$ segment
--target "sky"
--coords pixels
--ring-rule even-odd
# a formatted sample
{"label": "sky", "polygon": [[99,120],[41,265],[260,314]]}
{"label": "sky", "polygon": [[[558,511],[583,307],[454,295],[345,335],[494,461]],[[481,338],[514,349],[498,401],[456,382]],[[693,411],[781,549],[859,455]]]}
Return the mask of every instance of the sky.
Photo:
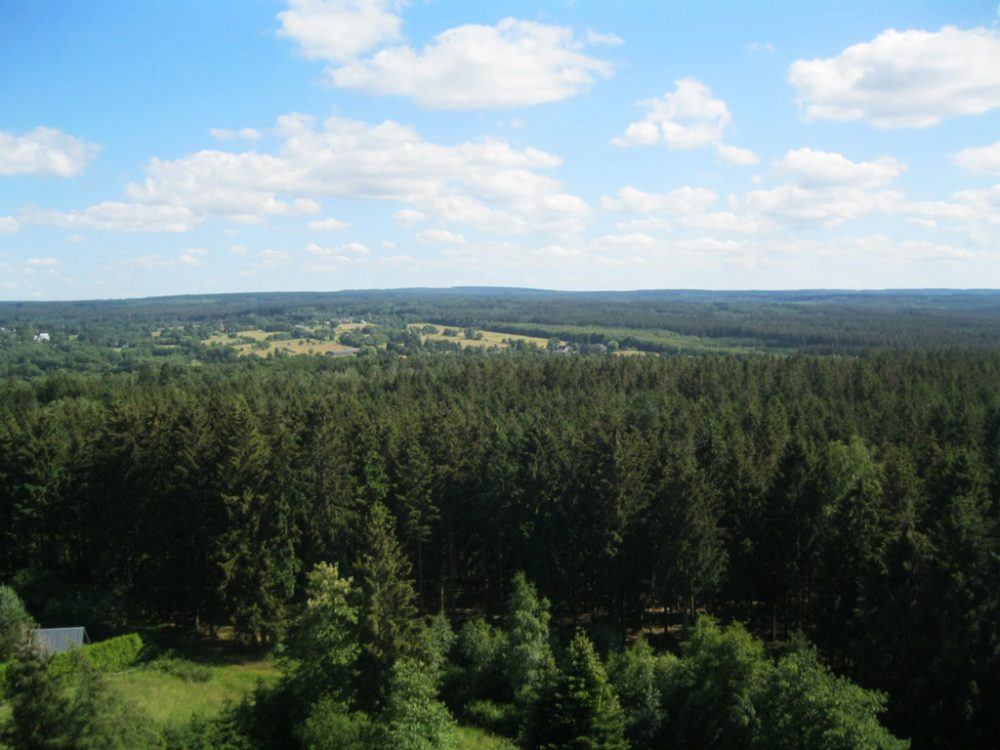
{"label": "sky", "polygon": [[0,0],[0,299],[89,299],[201,293],[488,285],[574,290],[1000,287],[1000,9],[995,0],[776,2],[549,0],[479,3],[455,0]]}

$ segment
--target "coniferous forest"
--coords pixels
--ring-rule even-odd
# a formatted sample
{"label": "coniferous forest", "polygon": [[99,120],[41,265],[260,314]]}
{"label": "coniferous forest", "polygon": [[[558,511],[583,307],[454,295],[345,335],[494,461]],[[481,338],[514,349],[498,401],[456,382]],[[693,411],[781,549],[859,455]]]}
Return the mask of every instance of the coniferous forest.
{"label": "coniferous forest", "polygon": [[[674,294],[594,295],[426,290],[413,292],[0,306],[0,662],[4,663],[2,740],[12,748],[481,748],[657,750],[683,748],[991,748],[1000,729],[1000,294],[779,295]],[[207,645],[228,642],[269,659],[277,675],[213,713],[166,725],[142,714],[113,683],[123,664],[87,651],[135,632],[148,643],[127,668],[167,660],[157,637]],[[245,355],[210,338],[248,329],[315,337],[345,321],[350,356]],[[30,625],[85,625],[94,644],[68,656],[46,657],[25,635]],[[461,346],[426,332],[449,327],[547,340],[508,339],[495,346]],[[478,728],[481,745],[460,745],[466,727]]]}

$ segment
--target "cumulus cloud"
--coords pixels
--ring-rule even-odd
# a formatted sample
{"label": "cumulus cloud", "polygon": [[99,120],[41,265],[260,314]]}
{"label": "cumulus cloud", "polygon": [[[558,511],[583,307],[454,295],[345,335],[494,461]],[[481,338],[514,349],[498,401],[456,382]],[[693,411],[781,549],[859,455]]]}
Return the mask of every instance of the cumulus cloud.
{"label": "cumulus cloud", "polygon": [[32,212],[21,216],[21,223],[45,224],[73,229],[90,229],[103,231],[180,233],[188,231],[199,222],[193,211],[185,206],[167,205],[151,205],[106,201],[80,211],[61,212],[50,210]]}
{"label": "cumulus cloud", "polygon": [[776,169],[780,173],[792,176],[798,185],[807,188],[821,188],[841,186],[849,186],[866,188],[883,186],[899,177],[906,168],[905,164],[889,156],[883,156],[871,162],[852,162],[840,153],[820,151],[808,148],[801,148],[788,151],[784,158],[776,164]]}
{"label": "cumulus cloud", "polygon": [[209,132],[212,137],[217,140],[224,141],[246,140],[253,141],[259,140],[263,135],[262,131],[252,128],[244,128],[237,130],[233,130],[217,128],[211,128]]}
{"label": "cumulus cloud", "polygon": [[759,163],[760,159],[752,150],[716,142],[715,147],[717,156],[720,162],[734,166],[752,166]]}
{"label": "cumulus cloud", "polygon": [[610,64],[580,52],[571,29],[506,18],[494,26],[466,25],[446,30],[420,51],[402,45],[383,49],[369,58],[352,60],[330,70],[331,79],[336,86],[372,94],[408,96],[425,108],[450,110],[511,108],[563,100],[587,90],[597,76],[606,77],[612,73]]}
{"label": "cumulus cloud", "polygon": [[423,212],[412,209],[403,209],[395,214],[394,218],[402,227],[410,228],[426,220],[426,216]]}
{"label": "cumulus cloud", "polygon": [[843,121],[866,120],[878,128],[929,127],[948,117],[985,113],[1000,106],[1000,37],[996,31],[982,28],[967,30],[947,26],[936,32],[916,30],[898,31],[891,29],[883,32],[870,42],[854,45],[832,58],[796,61],[790,68],[789,80],[796,89],[807,120],[826,119]]}
{"label": "cumulus cloud", "polygon": [[953,155],[954,161],[961,167],[970,171],[1000,176],[1000,140],[990,146],[964,149]]}
{"label": "cumulus cloud", "polygon": [[773,229],[773,224],[762,218],[755,216],[725,211],[692,215],[679,218],[679,223],[688,228],[700,230],[738,234],[755,234]]}
{"label": "cumulus cloud", "polygon": [[614,144],[622,146],[653,145],[662,143],[673,149],[693,149],[721,141],[725,130],[732,118],[725,102],[714,98],[709,88],[696,79],[683,79],[675,82],[676,88],[659,98],[638,102],[639,106],[646,107],[649,111],[643,119],[630,124],[623,134],[613,139]]}
{"label": "cumulus cloud", "polygon": [[624,40],[619,36],[615,34],[600,33],[590,30],[587,34],[587,40],[589,44],[598,45],[617,46],[623,44]]}
{"label": "cumulus cloud", "polygon": [[422,244],[433,245],[456,245],[465,244],[466,239],[463,235],[443,229],[429,229],[419,232],[416,236],[417,241]]}
{"label": "cumulus cloud", "polygon": [[305,57],[336,62],[346,62],[384,42],[399,38],[402,21],[397,12],[405,3],[398,0],[289,0],[290,8],[277,14],[282,26],[278,35],[297,41]]}
{"label": "cumulus cloud", "polygon": [[602,208],[610,211],[649,214],[653,213],[688,214],[705,212],[716,200],[716,193],[706,188],[685,186],[666,193],[648,193],[627,185],[619,191],[617,197],[603,197]]}
{"label": "cumulus cloud", "polygon": [[208,254],[208,250],[203,248],[189,248],[179,256],[179,263],[186,266],[196,266],[203,265],[204,262],[203,257]]}
{"label": "cumulus cloud", "polygon": [[32,174],[51,175],[66,178],[75,177],[83,171],[88,163],[100,150],[99,146],[90,144],[54,128],[38,127],[24,135],[18,136],[10,132],[0,131],[0,175]]}
{"label": "cumulus cloud", "polygon": [[14,234],[19,230],[20,224],[16,218],[8,216],[0,216],[0,235],[9,234]]}
{"label": "cumulus cloud", "polygon": [[61,264],[58,259],[51,257],[45,257],[43,258],[30,258],[23,264],[28,268],[34,269],[43,268],[53,268]]}
{"label": "cumulus cloud", "polygon": [[353,242],[342,245],[333,247],[325,247],[313,242],[306,246],[306,251],[311,254],[318,256],[335,256],[346,255],[365,256],[369,255],[370,251],[368,247],[362,243],[358,242]]}
{"label": "cumulus cloud", "polygon": [[[319,126],[310,116],[288,115],[280,118],[275,132],[281,142],[277,153],[202,151],[174,160],[154,158],[148,162],[144,179],[126,185],[127,202],[105,202],[77,212],[39,211],[18,217],[22,223],[33,222],[80,229],[183,232],[214,216],[233,222],[258,223],[272,217],[299,217],[318,213],[322,209],[317,199],[330,197],[397,202],[406,207],[396,216],[398,222],[411,225],[427,219],[443,224],[461,224],[489,233],[512,234],[543,232],[571,234],[587,227],[593,209],[580,197],[566,193],[560,182],[544,172],[560,164],[560,158],[534,148],[515,148],[503,141],[485,138],[450,145],[427,141],[412,127],[390,121],[374,124],[332,117]],[[310,221],[310,229],[335,229],[341,225],[330,218]]]}
{"label": "cumulus cloud", "polygon": [[339,220],[333,217],[330,217],[325,219],[313,221],[308,223],[308,228],[315,231],[332,231],[344,229],[350,226],[349,223]]}
{"label": "cumulus cloud", "polygon": [[907,167],[888,155],[866,162],[855,162],[838,153],[801,148],[788,151],[774,166],[776,172],[791,180],[775,188],[751,191],[744,196],[742,204],[749,212],[763,216],[778,223],[802,226],[833,226],[871,214],[900,212],[906,203],[900,192],[882,189],[900,175]]}

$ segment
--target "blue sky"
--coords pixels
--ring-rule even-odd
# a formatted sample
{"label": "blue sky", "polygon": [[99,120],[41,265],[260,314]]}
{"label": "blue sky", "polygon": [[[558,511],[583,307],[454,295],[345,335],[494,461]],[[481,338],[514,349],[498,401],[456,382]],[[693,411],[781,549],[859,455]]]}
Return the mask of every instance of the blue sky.
{"label": "blue sky", "polygon": [[174,0],[82,2],[5,0],[0,12],[0,299],[118,298],[164,294],[264,290],[319,290],[472,284],[574,289],[700,288],[716,289],[1000,287],[1000,9],[995,2],[604,2],[577,0],[472,4],[447,0]]}

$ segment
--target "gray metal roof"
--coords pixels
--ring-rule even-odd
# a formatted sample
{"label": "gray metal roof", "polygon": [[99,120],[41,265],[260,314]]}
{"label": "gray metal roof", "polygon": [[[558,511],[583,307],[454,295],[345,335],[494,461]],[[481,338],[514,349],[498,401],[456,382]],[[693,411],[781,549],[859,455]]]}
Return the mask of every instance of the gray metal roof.
{"label": "gray metal roof", "polygon": [[49,654],[56,654],[65,652],[74,647],[81,646],[85,643],[89,643],[89,638],[84,627],[69,627],[67,628],[56,628],[36,629],[32,631],[32,641],[34,645]]}

